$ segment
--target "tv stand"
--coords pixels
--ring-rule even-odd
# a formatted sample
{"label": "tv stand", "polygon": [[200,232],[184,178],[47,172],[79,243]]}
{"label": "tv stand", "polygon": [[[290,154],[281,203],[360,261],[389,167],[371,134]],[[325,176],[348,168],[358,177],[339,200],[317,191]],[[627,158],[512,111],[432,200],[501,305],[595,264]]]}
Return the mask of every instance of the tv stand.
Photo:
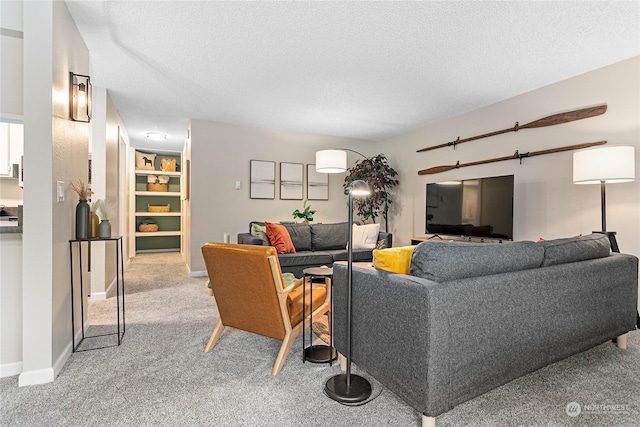
{"label": "tv stand", "polygon": [[422,237],[411,237],[411,245],[416,245],[422,242],[427,241],[434,239],[438,239],[444,241],[460,242],[473,243],[502,243],[506,240],[502,238],[479,237],[456,235],[446,235],[432,234],[428,234]]}

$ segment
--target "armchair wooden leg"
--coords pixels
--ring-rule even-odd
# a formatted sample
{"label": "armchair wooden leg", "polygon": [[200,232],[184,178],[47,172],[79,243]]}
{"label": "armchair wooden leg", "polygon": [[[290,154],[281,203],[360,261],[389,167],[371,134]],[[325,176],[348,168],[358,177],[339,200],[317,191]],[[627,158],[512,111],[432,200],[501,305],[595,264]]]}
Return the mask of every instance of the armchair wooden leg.
{"label": "armchair wooden leg", "polygon": [[292,346],[295,340],[295,336],[290,332],[292,331],[287,331],[285,336],[273,367],[271,375],[274,376],[278,374],[282,368],[284,364]]}
{"label": "armchair wooden leg", "polygon": [[204,349],[204,352],[209,352],[215,345],[219,339],[225,327],[224,325],[223,325],[221,320],[220,319],[214,328],[214,329]]}
{"label": "armchair wooden leg", "polygon": [[627,338],[628,334],[626,333],[621,335],[616,338],[616,343],[617,347],[623,350],[626,350],[627,348]]}
{"label": "armchair wooden leg", "polygon": [[341,372],[346,372],[347,368],[347,361],[345,356],[340,353],[338,353],[338,363],[340,367]]}
{"label": "armchair wooden leg", "polygon": [[430,417],[423,414],[422,417],[422,427],[435,427],[435,422],[436,418],[434,417]]}

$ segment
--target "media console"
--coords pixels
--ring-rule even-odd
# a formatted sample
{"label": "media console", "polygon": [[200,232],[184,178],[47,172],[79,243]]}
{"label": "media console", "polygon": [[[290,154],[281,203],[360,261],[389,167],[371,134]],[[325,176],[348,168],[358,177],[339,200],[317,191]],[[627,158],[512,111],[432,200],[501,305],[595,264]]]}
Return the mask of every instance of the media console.
{"label": "media console", "polygon": [[422,237],[411,237],[411,245],[416,245],[424,241],[430,240],[453,241],[457,242],[480,243],[501,243],[506,242],[511,240],[486,237],[460,236],[462,235],[448,235],[428,234]]}

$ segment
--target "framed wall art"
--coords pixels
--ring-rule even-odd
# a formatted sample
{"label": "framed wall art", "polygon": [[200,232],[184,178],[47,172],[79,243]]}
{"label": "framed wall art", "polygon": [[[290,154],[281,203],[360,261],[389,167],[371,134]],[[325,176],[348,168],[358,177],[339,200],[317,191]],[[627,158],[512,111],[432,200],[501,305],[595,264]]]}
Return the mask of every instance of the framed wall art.
{"label": "framed wall art", "polygon": [[250,199],[275,199],[275,161],[250,160]]}
{"label": "framed wall art", "polygon": [[300,163],[290,163],[280,162],[280,199],[287,200],[302,200],[303,196],[303,188],[304,166]]}
{"label": "framed wall art", "polygon": [[329,174],[316,172],[315,168],[315,164],[307,164],[307,200],[329,200]]}

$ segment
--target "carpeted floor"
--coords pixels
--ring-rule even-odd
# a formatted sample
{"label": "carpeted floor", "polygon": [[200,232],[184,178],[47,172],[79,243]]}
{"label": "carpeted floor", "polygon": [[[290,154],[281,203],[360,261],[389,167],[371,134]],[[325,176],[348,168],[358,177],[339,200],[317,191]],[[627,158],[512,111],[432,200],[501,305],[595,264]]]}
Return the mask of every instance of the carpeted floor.
{"label": "carpeted floor", "polygon": [[[18,376],[0,379],[0,426],[299,426],[420,426],[420,415],[373,379],[374,399],[362,406],[351,407],[338,404],[325,396],[323,390],[325,380],[339,371],[339,367],[301,362],[301,337],[296,341],[281,373],[274,377],[269,375],[280,344],[276,341],[235,330],[226,330],[215,348],[208,354],[203,349],[217,318],[215,302],[208,294],[203,278],[190,278],[178,253],[138,255],[125,273],[127,329],[121,346],[73,354],[54,383],[18,388]],[[640,335],[637,330],[630,335],[628,351],[621,351],[609,342],[512,382],[461,405],[437,418],[437,426],[636,426],[640,424]],[[90,304],[91,333],[114,327],[115,297]],[[572,401],[581,405],[581,413],[574,417],[567,415],[567,407]]]}

